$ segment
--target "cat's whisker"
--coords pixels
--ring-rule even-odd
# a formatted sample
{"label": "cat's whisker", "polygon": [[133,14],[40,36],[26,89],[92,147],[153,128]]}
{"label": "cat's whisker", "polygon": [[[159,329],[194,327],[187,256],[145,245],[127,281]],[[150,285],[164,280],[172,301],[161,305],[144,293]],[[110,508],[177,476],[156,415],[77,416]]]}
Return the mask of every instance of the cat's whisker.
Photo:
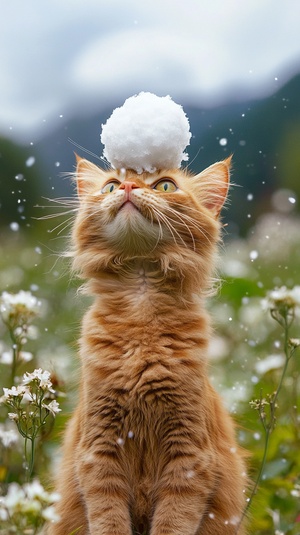
{"label": "cat's whisker", "polygon": [[81,145],[70,138],[68,138],[68,141],[76,147],[81,150],[87,154],[88,154],[101,161],[104,161],[105,165],[107,161],[102,157],[99,156],[86,148],[82,146]]}
{"label": "cat's whisker", "polygon": [[71,217],[64,221],[63,221],[60,223],[55,227],[48,231],[51,233],[54,232],[64,225],[62,229],[58,232],[58,235],[66,229],[73,221],[73,217],[71,215]]}
{"label": "cat's whisker", "polygon": [[156,207],[152,206],[152,208],[157,218],[158,223],[159,222],[161,234],[161,238],[163,238],[163,232],[161,222],[162,221],[166,226],[170,232],[173,239],[175,243],[177,243],[176,240],[175,236],[173,232],[173,228],[165,217]]}
{"label": "cat's whisker", "polygon": [[174,211],[172,208],[168,207],[167,210],[168,210],[175,214],[179,220],[178,222],[177,220],[169,218],[170,219],[177,224],[178,224],[186,228],[188,232],[191,237],[193,245],[193,249],[196,250],[196,246],[194,237],[192,232],[188,225],[185,223],[183,219],[178,212]]}
{"label": "cat's whisker", "polygon": [[41,197],[45,200],[49,202],[53,204],[57,204],[65,206],[73,205],[74,206],[79,206],[80,204],[80,200],[76,197],[61,197],[55,198]]}
{"label": "cat's whisker", "polygon": [[60,217],[68,215],[71,213],[73,213],[73,214],[79,210],[76,208],[73,209],[71,209],[64,212],[54,213],[48,214],[34,218],[32,219],[41,220],[46,220],[53,219],[57,217]]}
{"label": "cat's whisker", "polygon": [[175,233],[185,247],[187,247],[187,245],[180,234],[172,224],[169,218],[159,210],[158,211],[157,207],[153,207],[157,216],[161,218],[162,222],[166,223],[165,224],[169,230],[170,231],[176,245],[177,241],[175,235]]}
{"label": "cat's whisker", "polygon": [[[194,218],[186,214],[178,211],[173,208],[169,207],[167,208],[174,213],[177,217],[185,219],[197,230],[206,238],[210,244],[211,242],[208,232],[207,234],[199,225],[198,221]],[[189,229],[188,225],[187,226]]]}

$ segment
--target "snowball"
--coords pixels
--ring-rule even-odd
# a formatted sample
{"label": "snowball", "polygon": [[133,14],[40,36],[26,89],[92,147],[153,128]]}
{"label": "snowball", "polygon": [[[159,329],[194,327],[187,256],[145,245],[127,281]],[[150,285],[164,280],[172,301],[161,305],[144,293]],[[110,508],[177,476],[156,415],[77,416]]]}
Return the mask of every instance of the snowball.
{"label": "snowball", "polygon": [[133,169],[139,174],[145,171],[152,173],[157,169],[179,168],[182,161],[188,161],[188,155],[183,151],[189,143],[191,136],[189,129],[189,122],[181,106],[172,101],[171,96],[159,97],[151,93],[142,92],[138,95],[128,98],[122,107],[115,109],[110,117],[102,128],[101,141],[104,146],[103,156],[109,161],[114,168],[122,168]]}

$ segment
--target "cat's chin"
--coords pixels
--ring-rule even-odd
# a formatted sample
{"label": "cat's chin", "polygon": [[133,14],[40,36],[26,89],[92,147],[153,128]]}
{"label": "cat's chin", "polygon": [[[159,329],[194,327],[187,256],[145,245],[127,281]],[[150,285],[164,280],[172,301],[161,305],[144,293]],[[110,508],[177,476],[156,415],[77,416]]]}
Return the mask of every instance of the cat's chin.
{"label": "cat's chin", "polygon": [[148,253],[153,250],[161,239],[161,231],[158,225],[144,216],[139,209],[132,202],[128,201],[122,205],[113,220],[106,224],[104,229],[104,235],[109,244],[114,246],[119,252],[127,254],[139,254]]}
{"label": "cat's chin", "polygon": [[129,201],[124,202],[121,206],[119,210],[119,211],[123,211],[130,214],[131,213],[138,212],[140,211],[136,205],[132,202],[128,200]]}

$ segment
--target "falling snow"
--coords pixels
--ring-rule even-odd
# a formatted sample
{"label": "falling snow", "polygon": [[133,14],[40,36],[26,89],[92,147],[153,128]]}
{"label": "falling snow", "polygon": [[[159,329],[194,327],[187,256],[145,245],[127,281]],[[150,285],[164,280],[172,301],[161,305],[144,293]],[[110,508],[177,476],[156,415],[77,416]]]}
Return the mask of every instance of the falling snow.
{"label": "falling snow", "polygon": [[19,230],[19,224],[17,222],[13,222],[11,223],[10,224],[10,229],[15,232]]}
{"label": "falling snow", "polygon": [[226,146],[228,141],[227,140],[226,138],[222,138],[219,140],[219,144],[222,146]]}
{"label": "falling snow", "polygon": [[36,161],[34,156],[31,156],[26,160],[25,165],[26,163],[26,167],[31,167],[35,164],[35,160]]}

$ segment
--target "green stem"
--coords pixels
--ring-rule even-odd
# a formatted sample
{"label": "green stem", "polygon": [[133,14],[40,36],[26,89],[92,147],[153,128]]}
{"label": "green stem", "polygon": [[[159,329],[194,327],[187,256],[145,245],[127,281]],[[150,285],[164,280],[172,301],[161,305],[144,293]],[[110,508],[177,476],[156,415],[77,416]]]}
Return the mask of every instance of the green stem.
{"label": "green stem", "polygon": [[[30,482],[33,472],[35,457],[35,436],[30,437],[26,435],[25,440],[25,459],[27,466],[27,482]],[[30,451],[28,454],[28,441],[30,441]]]}
{"label": "green stem", "polygon": [[35,437],[33,437],[30,439],[31,443],[30,460],[29,468],[28,473],[29,480],[30,480],[33,472],[35,456]]}
{"label": "green stem", "polygon": [[239,528],[247,513],[252,503],[253,499],[256,494],[262,477],[266,462],[268,449],[269,445],[270,436],[271,432],[271,428],[268,426],[265,430],[265,442],[263,456],[260,467],[258,475],[253,488],[247,502],[247,504],[244,510],[240,521],[238,525],[236,533],[238,533]]}
{"label": "green stem", "polygon": [[19,356],[19,349],[16,343],[13,340],[13,347],[12,345],[13,355],[13,360],[11,370],[11,385],[13,385],[15,380],[16,372],[18,366]]}

